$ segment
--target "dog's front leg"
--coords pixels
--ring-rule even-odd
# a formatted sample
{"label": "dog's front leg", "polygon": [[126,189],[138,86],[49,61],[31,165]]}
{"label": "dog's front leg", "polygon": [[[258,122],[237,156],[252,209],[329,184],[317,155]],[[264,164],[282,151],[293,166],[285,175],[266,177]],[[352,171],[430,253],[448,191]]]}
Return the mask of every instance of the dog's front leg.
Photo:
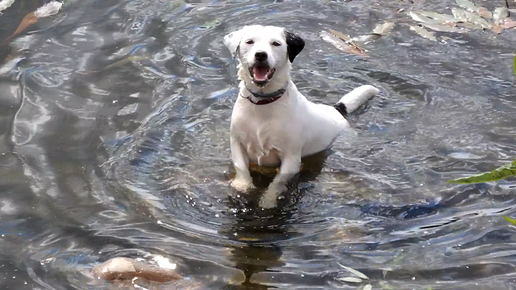
{"label": "dog's front leg", "polygon": [[291,153],[286,155],[282,158],[279,172],[274,179],[270,184],[266,192],[261,198],[259,203],[262,208],[272,208],[276,206],[278,197],[282,192],[286,190],[286,186],[290,179],[296,175],[299,171],[301,163],[301,152],[298,154]]}
{"label": "dog's front leg", "polygon": [[231,137],[230,142],[232,161],[236,171],[236,176],[231,182],[232,187],[239,191],[244,192],[254,187],[251,176],[249,170],[249,159],[246,152],[244,152],[242,146],[235,138]]}

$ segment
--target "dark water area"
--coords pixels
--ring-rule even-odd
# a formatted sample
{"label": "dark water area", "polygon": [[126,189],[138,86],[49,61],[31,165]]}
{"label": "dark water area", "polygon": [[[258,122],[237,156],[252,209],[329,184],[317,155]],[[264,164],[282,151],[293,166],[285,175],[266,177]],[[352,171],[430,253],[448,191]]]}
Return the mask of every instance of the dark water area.
{"label": "dark water area", "polygon": [[[377,289],[516,289],[516,228],[501,219],[501,215],[515,216],[516,181],[510,180],[474,185],[446,185],[449,179],[493,169],[516,158],[516,93],[512,64],[516,43],[516,29],[505,30],[500,34],[475,29],[463,34],[436,33],[450,38],[445,43],[428,41],[409,30],[410,18],[397,9],[421,9],[450,14],[454,1],[324,1],[264,1],[66,0],[59,14],[41,20],[0,47],[0,289],[142,289],[137,286],[103,283],[92,278],[91,267],[114,257],[149,258],[158,254],[176,262],[185,281],[168,285],[162,289],[364,289],[368,284]],[[350,118],[358,134],[355,138],[338,138],[331,151],[307,161],[300,177],[274,210],[262,210],[257,207],[258,194],[238,195],[227,185],[232,175],[229,145],[229,119],[237,91],[235,62],[222,43],[223,36],[247,24],[281,25],[305,38],[306,46],[293,65],[292,76],[300,91],[313,101],[331,104],[352,88],[365,84],[375,85],[383,92]],[[400,20],[389,35],[366,45],[369,58],[345,54],[320,39],[319,33],[330,28],[352,35],[368,34],[377,24],[396,19]],[[0,16],[0,42],[8,38],[25,16],[48,1],[18,0]],[[338,264],[358,270],[370,278],[357,284],[338,280],[353,275]],[[254,174],[261,190],[272,177],[269,171]],[[492,11],[505,1],[474,1]]]}

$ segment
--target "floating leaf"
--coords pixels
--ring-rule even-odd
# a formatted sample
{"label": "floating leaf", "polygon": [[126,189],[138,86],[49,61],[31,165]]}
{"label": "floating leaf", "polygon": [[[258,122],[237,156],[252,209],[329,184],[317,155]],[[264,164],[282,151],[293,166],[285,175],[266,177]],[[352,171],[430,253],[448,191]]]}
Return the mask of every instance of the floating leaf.
{"label": "floating leaf", "polygon": [[489,29],[493,26],[487,21],[481,17],[471,12],[456,8],[452,8],[452,13],[457,20],[463,22],[468,22],[476,25],[482,28]]}
{"label": "floating leaf", "polygon": [[423,37],[432,41],[437,41],[437,39],[434,34],[434,33],[431,32],[422,27],[416,26],[410,26],[410,30],[413,31]]}
{"label": "floating leaf", "polygon": [[479,12],[480,10],[481,9],[472,2],[468,0],[456,0],[456,3],[461,7],[469,11],[474,12]]}
{"label": "floating leaf", "polygon": [[351,40],[355,42],[361,42],[365,43],[373,41],[378,39],[381,38],[382,35],[381,34],[377,34],[373,33],[373,34],[364,35],[352,38]]}
{"label": "floating leaf", "polygon": [[510,223],[513,223],[511,224],[516,225],[516,219],[513,219],[506,216],[503,216],[501,217]]}
{"label": "floating leaf", "polygon": [[424,10],[420,11],[417,11],[419,14],[433,19],[439,21],[443,23],[454,23],[457,21],[455,17],[452,15],[443,14],[427,11],[422,11]]}
{"label": "floating leaf", "polygon": [[57,14],[61,8],[63,4],[62,2],[56,1],[52,1],[48,3],[37,9],[34,13],[34,15],[38,18],[42,18],[51,16]]}
{"label": "floating leaf", "polygon": [[485,8],[484,7],[480,7],[479,11],[478,12],[479,15],[485,18],[489,18],[488,19],[493,17],[493,14]]}
{"label": "floating leaf", "polygon": [[110,69],[121,67],[127,64],[144,60],[148,59],[150,57],[145,56],[133,55],[131,55],[118,60],[108,65],[101,70],[103,73],[103,71],[112,70]]}
{"label": "floating leaf", "polygon": [[349,35],[347,35],[335,30],[329,29],[330,33],[338,37],[344,41],[348,41],[352,39],[351,38]]}
{"label": "floating leaf", "polygon": [[363,290],[372,290],[372,286],[373,285],[369,284],[365,286],[364,285]]}
{"label": "floating leaf", "polygon": [[8,8],[13,4],[15,0],[3,0],[1,1],[0,2],[0,16],[2,13],[2,11],[7,9]]}
{"label": "floating leaf", "polygon": [[342,278],[337,278],[337,280],[350,283],[360,283],[363,281],[359,278],[353,277],[346,277]]}
{"label": "floating leaf", "polygon": [[[516,52],[513,60],[513,68],[515,77],[516,79]],[[515,166],[516,166],[516,160],[514,161],[513,161],[512,165]]]}
{"label": "floating leaf", "polygon": [[321,38],[325,41],[333,45],[340,50],[346,53],[367,57],[364,50],[357,45],[355,44],[351,41],[345,41],[339,37],[331,33],[330,33],[323,31],[320,34]]}
{"label": "floating leaf", "polygon": [[505,21],[505,23],[500,26],[504,29],[508,29],[511,28],[516,27],[516,21],[511,20],[509,21]]}
{"label": "floating leaf", "polygon": [[494,33],[499,34],[502,32],[502,27],[499,25],[492,25],[491,29]]}
{"label": "floating leaf", "polygon": [[465,10],[467,21],[469,22],[478,25],[483,28],[488,29],[490,29],[492,25],[487,21],[481,17],[473,13],[466,11]]}
{"label": "floating leaf", "polygon": [[460,9],[456,8],[452,8],[452,13],[457,22],[467,22],[468,20],[465,12],[467,11]]}
{"label": "floating leaf", "polygon": [[461,32],[460,29],[456,28],[456,24],[454,22],[458,21],[455,17],[448,15],[440,14],[431,12],[423,11],[410,11],[409,14],[414,20],[418,22],[422,25],[428,28],[436,31],[445,32],[455,32],[453,33]]}
{"label": "floating leaf", "polygon": [[422,23],[423,26],[432,30],[442,32],[463,33],[462,32],[462,30],[456,27],[448,26],[449,25],[433,24],[428,24]]}
{"label": "floating leaf", "polygon": [[394,26],[394,22],[387,22],[383,24],[381,24],[379,25],[374,28],[372,32],[374,34],[384,35],[391,31],[392,30]]}
{"label": "floating leaf", "polygon": [[413,20],[414,20],[421,23],[428,24],[442,24],[442,22],[431,18],[424,15],[417,11],[410,11],[409,14]]}
{"label": "floating leaf", "polygon": [[37,22],[38,18],[31,12],[24,17],[21,22],[18,26],[14,33],[7,38],[3,43],[4,44],[9,41],[16,36],[28,28],[28,27]]}
{"label": "floating leaf", "polygon": [[499,24],[503,23],[508,16],[508,12],[507,8],[503,7],[498,7],[500,8],[496,8],[493,15],[493,19],[495,24]]}
{"label": "floating leaf", "polygon": [[471,176],[451,180],[446,183],[449,183],[465,184],[478,183],[494,181],[507,178],[516,175],[516,165],[512,164],[510,165],[506,165],[489,172]]}
{"label": "floating leaf", "polygon": [[369,280],[369,278],[364,274],[356,270],[346,266],[339,263],[337,263],[338,265],[346,270],[351,273],[360,278],[365,280]]}
{"label": "floating leaf", "polygon": [[212,29],[219,25],[222,21],[219,19],[216,19],[209,21],[202,25],[201,24],[201,28],[206,29]]}

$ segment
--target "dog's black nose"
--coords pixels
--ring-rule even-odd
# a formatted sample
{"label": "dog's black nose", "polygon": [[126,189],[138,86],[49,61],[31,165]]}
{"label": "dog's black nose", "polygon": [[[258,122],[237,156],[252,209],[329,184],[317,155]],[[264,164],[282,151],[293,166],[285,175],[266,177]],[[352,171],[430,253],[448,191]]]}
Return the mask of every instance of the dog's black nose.
{"label": "dog's black nose", "polygon": [[266,52],[260,51],[255,53],[255,59],[258,61],[263,61],[267,60],[267,56],[268,56]]}

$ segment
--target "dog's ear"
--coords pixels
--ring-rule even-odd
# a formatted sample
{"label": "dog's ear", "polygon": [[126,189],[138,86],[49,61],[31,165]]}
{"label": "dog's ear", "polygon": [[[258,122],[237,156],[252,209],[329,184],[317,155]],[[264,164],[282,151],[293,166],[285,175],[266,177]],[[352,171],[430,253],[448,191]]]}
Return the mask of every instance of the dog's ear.
{"label": "dog's ear", "polygon": [[235,57],[241,41],[247,27],[244,27],[239,30],[231,33],[230,33],[224,37],[224,44],[228,49],[231,53],[233,57]]}
{"label": "dog's ear", "polygon": [[287,46],[287,51],[290,62],[292,63],[297,55],[302,51],[305,45],[305,43],[303,39],[297,35],[293,33],[289,32],[285,30],[285,35]]}

